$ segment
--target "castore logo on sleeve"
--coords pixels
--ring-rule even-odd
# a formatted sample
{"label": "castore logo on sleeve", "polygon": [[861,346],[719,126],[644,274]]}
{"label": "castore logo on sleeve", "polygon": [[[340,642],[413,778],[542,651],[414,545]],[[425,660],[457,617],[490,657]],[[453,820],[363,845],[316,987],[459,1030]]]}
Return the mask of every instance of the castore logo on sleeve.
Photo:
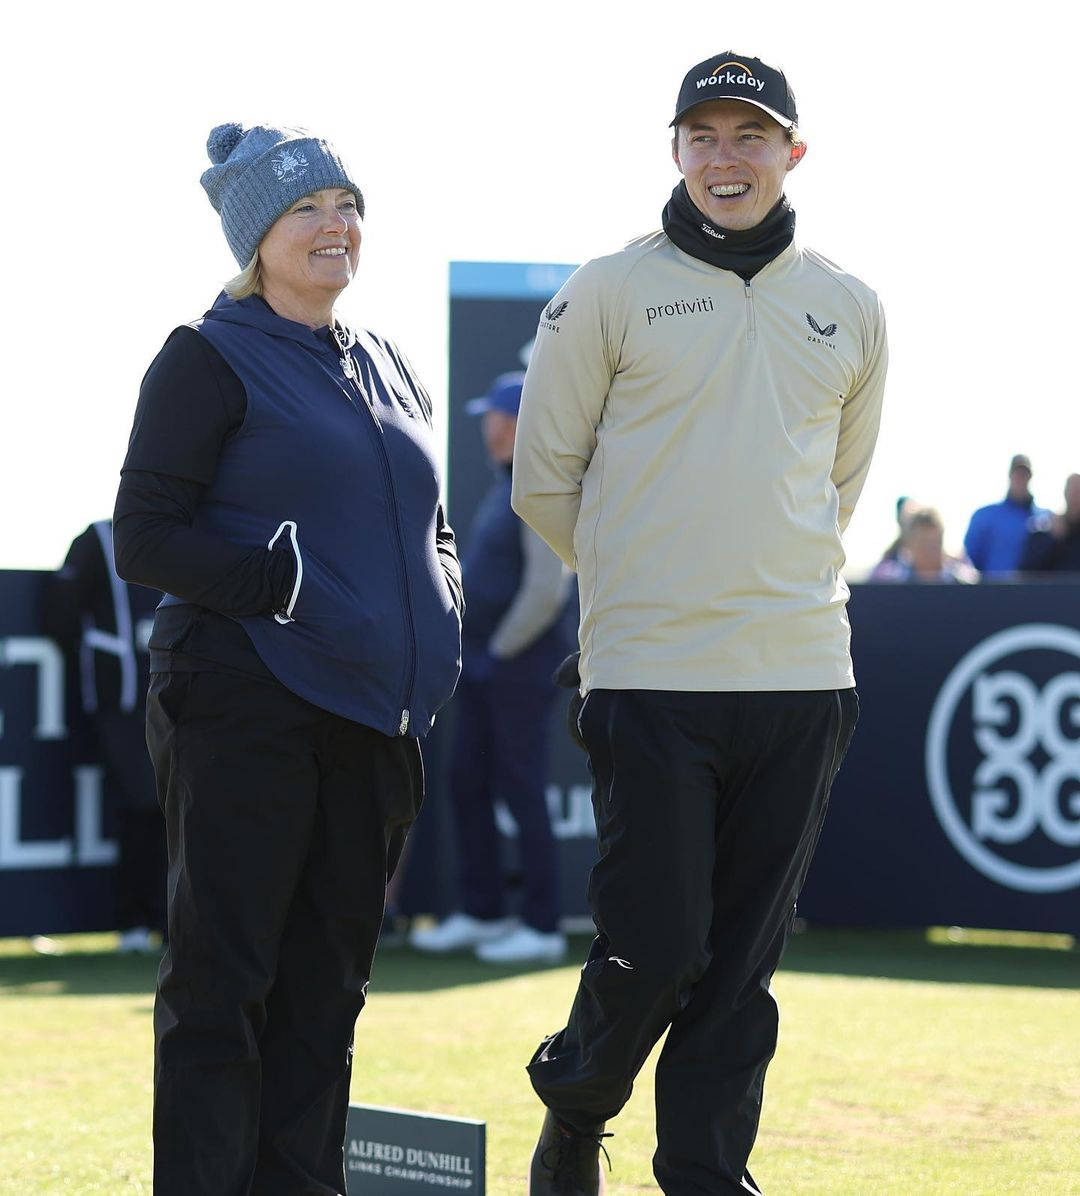
{"label": "castore logo on sleeve", "polygon": [[827,338],[832,338],[837,332],[837,324],[833,322],[823,326],[817,322],[814,316],[806,311],[805,316],[810,327],[816,335],[808,335],[806,339],[809,342],[823,345],[836,351],[836,346]]}
{"label": "castore logo on sleeve", "polygon": [[561,330],[556,323],[566,310],[569,304],[567,300],[557,304],[553,300],[545,309],[540,320],[540,326],[546,329],[557,333]]}

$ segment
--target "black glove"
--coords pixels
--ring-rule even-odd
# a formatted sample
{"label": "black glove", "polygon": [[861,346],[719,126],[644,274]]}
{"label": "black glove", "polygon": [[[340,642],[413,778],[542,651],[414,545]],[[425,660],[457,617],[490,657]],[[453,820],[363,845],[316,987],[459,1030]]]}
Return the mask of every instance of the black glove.
{"label": "black glove", "polygon": [[568,733],[573,742],[584,751],[588,750],[582,738],[578,725],[578,720],[584,701],[579,691],[580,677],[578,668],[580,653],[576,652],[566,657],[554,672],[552,679],[557,686],[573,690],[567,711],[567,727]]}

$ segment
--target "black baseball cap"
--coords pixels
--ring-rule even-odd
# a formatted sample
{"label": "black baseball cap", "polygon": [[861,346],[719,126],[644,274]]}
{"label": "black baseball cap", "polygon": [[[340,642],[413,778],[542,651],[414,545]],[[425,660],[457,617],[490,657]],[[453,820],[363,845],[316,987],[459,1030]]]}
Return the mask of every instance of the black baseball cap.
{"label": "black baseball cap", "polygon": [[758,106],[786,128],[797,125],[798,117],[794,96],[783,72],[764,63],[756,58],[725,51],[705,60],[692,68],[685,77],[679,91],[674,119],[670,123],[673,128],[690,109],[704,102],[720,99],[736,99]]}

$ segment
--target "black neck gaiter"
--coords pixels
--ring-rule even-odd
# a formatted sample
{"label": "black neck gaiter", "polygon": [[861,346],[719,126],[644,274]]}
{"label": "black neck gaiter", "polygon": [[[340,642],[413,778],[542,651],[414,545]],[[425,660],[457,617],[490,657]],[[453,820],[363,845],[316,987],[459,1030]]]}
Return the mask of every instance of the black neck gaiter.
{"label": "black neck gaiter", "polygon": [[714,224],[704,216],[690,198],[683,179],[676,187],[662,214],[663,229],[673,243],[689,255],[719,268],[733,271],[747,282],[791,243],[794,234],[795,214],[784,195],[759,224],[747,230],[730,230]]}

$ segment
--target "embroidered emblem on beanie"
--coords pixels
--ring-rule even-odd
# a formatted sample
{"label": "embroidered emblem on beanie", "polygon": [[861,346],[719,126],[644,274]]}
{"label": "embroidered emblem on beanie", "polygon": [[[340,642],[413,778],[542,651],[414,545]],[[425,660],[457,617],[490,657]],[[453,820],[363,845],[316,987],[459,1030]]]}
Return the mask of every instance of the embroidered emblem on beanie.
{"label": "embroidered emblem on beanie", "polygon": [[301,153],[296,153],[286,150],[271,162],[279,181],[291,176],[298,179],[307,174],[308,164],[306,157]]}

